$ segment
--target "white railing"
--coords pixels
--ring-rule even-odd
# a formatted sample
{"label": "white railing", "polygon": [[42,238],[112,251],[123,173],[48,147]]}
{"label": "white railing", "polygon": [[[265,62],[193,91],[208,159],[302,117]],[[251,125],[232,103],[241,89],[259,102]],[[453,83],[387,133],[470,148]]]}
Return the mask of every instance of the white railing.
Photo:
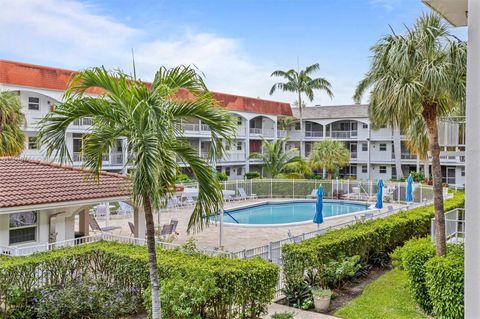
{"label": "white railing", "polygon": [[260,135],[266,137],[274,137],[274,132],[273,128],[269,129],[263,128],[250,128],[250,132],[251,134]]}
{"label": "white railing", "polygon": [[287,137],[288,135],[288,131],[284,130],[277,130],[277,137],[282,138]]}
{"label": "white railing", "polygon": [[[458,208],[445,213],[445,233],[447,241],[453,243],[463,243],[465,239],[465,210],[462,208]],[[434,242],[436,235],[436,231],[435,218],[431,218],[431,237]]]}
{"label": "white railing", "polygon": [[182,123],[181,126],[182,130],[186,132],[193,132],[206,134],[210,134],[210,129],[208,125],[204,124],[186,123]]}
{"label": "white railing", "polygon": [[314,138],[319,137],[323,137],[323,131],[305,131],[305,137],[312,137]]}
{"label": "white railing", "polygon": [[90,126],[94,123],[93,122],[92,118],[88,117],[84,117],[86,118],[81,118],[74,121],[73,121],[72,125],[75,126]]}
{"label": "white railing", "polygon": [[[106,233],[99,233],[88,236],[67,240],[50,243],[31,245],[26,246],[8,247],[0,246],[0,255],[15,256],[27,256],[34,253],[50,251],[50,250],[70,247],[102,241],[113,241],[125,244],[146,245],[146,240],[144,239],[117,235]],[[204,248],[202,249],[197,249],[197,251],[205,254],[214,256],[217,255],[224,255],[230,257],[232,257],[231,253]],[[164,249],[175,249],[181,247],[181,245],[159,241],[157,239],[156,244]]]}
{"label": "white railing", "polygon": [[356,130],[352,130],[350,131],[327,131],[327,136],[334,138],[344,139],[355,138],[358,136],[358,131]]}

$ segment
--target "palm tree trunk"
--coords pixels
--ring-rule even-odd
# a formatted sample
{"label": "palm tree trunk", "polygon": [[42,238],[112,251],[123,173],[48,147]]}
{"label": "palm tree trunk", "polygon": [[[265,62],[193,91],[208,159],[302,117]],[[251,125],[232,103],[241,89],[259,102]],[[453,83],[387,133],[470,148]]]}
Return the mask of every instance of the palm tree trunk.
{"label": "palm tree trunk", "polygon": [[153,216],[150,198],[148,195],[143,195],[143,203],[145,212],[147,243],[149,266],[150,277],[152,293],[152,319],[160,319],[161,317],[160,289],[159,283],[155,239],[155,232],[154,225]]}
{"label": "palm tree trunk", "polygon": [[446,253],[446,246],[445,223],[443,201],[442,176],[440,160],[440,148],[438,140],[438,131],[436,111],[436,105],[426,105],[424,107],[423,116],[426,122],[429,141],[429,148],[431,153],[432,159],[433,190],[434,194],[435,233],[436,249],[437,256],[444,256]]}
{"label": "palm tree trunk", "polygon": [[404,177],[401,165],[401,146],[400,131],[400,127],[397,125],[393,125],[393,135],[394,149],[395,161],[396,177],[397,179],[401,179]]}
{"label": "palm tree trunk", "polygon": [[304,145],[304,141],[303,116],[302,104],[301,97],[301,92],[298,92],[298,103],[300,119],[300,129],[301,133],[300,140],[300,155],[301,157],[305,156],[305,150],[304,152],[305,147]]}

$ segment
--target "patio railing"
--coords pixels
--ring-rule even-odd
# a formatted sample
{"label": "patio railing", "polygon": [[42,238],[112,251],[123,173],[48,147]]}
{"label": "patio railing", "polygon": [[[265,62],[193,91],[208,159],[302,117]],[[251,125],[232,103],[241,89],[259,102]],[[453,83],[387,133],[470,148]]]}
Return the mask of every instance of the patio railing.
{"label": "patio railing", "polygon": [[[465,209],[461,208],[458,208],[445,213],[445,232],[447,241],[453,243],[463,243],[465,240]],[[435,241],[436,233],[435,218],[431,218],[431,237],[433,241]]]}
{"label": "patio railing", "polygon": [[[146,245],[146,240],[144,239],[117,235],[106,233],[99,233],[88,236],[51,243],[13,247],[8,247],[0,246],[0,255],[15,256],[27,256],[35,253],[44,252],[57,249],[70,247],[102,241],[113,241],[126,244]],[[197,249],[198,252],[212,256],[224,255],[229,257],[231,253],[204,248],[202,249]],[[162,242],[157,240],[156,244],[164,249],[176,249],[181,247],[181,245],[166,242]]]}

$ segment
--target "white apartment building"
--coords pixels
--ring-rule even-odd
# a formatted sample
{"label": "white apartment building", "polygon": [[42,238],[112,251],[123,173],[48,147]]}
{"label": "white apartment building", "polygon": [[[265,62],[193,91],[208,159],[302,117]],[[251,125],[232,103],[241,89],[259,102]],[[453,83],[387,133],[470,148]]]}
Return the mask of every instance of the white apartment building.
{"label": "white apartment building", "polygon": [[[286,149],[297,148],[304,158],[308,157],[314,142],[329,138],[344,141],[352,154],[350,164],[339,172],[341,177],[351,176],[360,179],[389,179],[397,177],[395,166],[400,164],[403,174],[424,169],[424,163],[415,155],[409,153],[405,145],[405,137],[397,133],[397,143],[401,144],[400,160],[395,160],[395,134],[391,127],[387,127],[376,130],[371,129],[367,105],[348,105],[307,107],[303,113],[303,133],[300,129],[299,123],[289,128],[278,129],[278,120],[280,116],[294,116],[299,119],[298,110],[290,108],[289,104],[285,103],[220,93],[214,93],[215,99],[236,117],[238,125],[235,141],[229,146],[225,156],[216,160],[217,170],[225,172],[230,180],[243,179],[246,171],[262,171],[262,161],[249,158],[251,153],[262,151],[262,139],[273,141],[278,138],[288,137]],[[42,147],[37,145],[35,138],[38,131],[38,121],[62,101],[62,96],[73,71],[10,61],[0,60],[0,90],[9,90],[18,92],[21,100],[22,110],[26,117],[24,132],[28,135],[23,156],[35,159],[45,159]],[[464,120],[440,122],[440,140],[442,147],[442,168],[445,181],[451,185],[464,186],[465,137]],[[198,121],[188,121],[183,123],[184,135],[194,147],[198,149],[200,156],[206,157],[210,147],[210,134],[208,126]],[[82,136],[87,133],[92,121],[88,117],[72,123],[67,132],[69,149],[74,165],[80,166],[82,162],[81,154]],[[127,156],[127,140],[118,140],[116,147],[104,155],[104,170],[120,172],[128,169]],[[91,91],[92,95],[99,92]]]}

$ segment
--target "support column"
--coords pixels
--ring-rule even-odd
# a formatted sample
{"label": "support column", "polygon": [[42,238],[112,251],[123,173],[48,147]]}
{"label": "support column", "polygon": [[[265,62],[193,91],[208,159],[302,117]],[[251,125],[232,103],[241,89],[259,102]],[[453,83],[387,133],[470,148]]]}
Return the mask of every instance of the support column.
{"label": "support column", "polygon": [[89,236],[89,221],[90,217],[89,212],[87,209],[85,209],[79,213],[79,231],[85,235],[83,236]]}
{"label": "support column", "polygon": [[468,0],[468,46],[467,69],[467,84],[466,117],[467,134],[466,139],[466,201],[465,205],[466,211],[465,215],[466,225],[465,252],[465,318],[469,319],[480,318],[480,304],[479,300],[480,290],[480,249],[477,247],[480,242],[480,216],[479,212],[480,202],[480,197],[476,193],[480,188],[480,142],[480,127],[478,124],[480,121],[480,68],[480,1],[476,0]]}
{"label": "support column", "polygon": [[144,207],[134,207],[134,224],[135,228],[134,237],[143,239],[144,238],[146,233],[145,214],[143,208]]}

